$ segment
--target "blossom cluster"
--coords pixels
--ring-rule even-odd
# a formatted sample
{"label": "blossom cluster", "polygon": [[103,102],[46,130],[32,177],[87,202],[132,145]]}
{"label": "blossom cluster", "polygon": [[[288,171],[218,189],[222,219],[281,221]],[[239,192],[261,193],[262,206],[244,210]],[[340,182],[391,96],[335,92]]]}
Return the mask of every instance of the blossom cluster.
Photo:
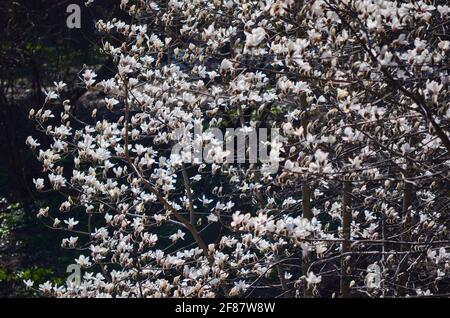
{"label": "blossom cluster", "polygon": [[[97,21],[97,28],[103,35],[102,52],[113,60],[116,67],[113,78],[99,78],[92,67],[81,71],[80,81],[88,90],[103,96],[89,118],[82,118],[71,100],[64,99],[66,86],[62,81],[47,89],[45,105],[29,113],[41,135],[26,141],[42,165],[43,177],[33,180],[38,191],[60,191],[67,198],[56,212],[43,207],[38,214],[52,227],[69,232],[61,246],[81,251],[77,262],[85,271],[80,283],[55,286],[49,283],[38,286],[42,293],[64,297],[172,297],[275,296],[298,297],[367,295],[374,297],[431,295],[448,292],[450,245],[448,225],[450,161],[449,40],[450,8],[446,1],[330,0],[216,0],[212,1],[192,0],[149,1],[121,0],[121,7],[129,16],[128,20]],[[229,163],[222,152],[214,153],[221,158],[211,163],[182,161],[169,151],[181,139],[175,132],[191,130],[196,124],[208,128],[279,128],[284,137],[269,146],[281,154],[278,172],[268,174],[267,163]],[[206,132],[196,136],[189,142],[217,146]]]}

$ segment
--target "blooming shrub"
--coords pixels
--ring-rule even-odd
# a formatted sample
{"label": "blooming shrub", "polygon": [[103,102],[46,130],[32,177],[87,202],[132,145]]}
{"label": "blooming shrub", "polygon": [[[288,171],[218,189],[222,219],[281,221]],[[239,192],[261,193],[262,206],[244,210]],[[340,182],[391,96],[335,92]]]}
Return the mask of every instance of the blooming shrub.
{"label": "blooming shrub", "polygon": [[[97,29],[104,34],[101,50],[113,60],[116,66],[114,78],[98,79],[94,69],[83,69],[79,78],[88,91],[100,92],[104,98],[88,119],[80,118],[69,100],[64,100],[65,83],[55,83],[42,107],[29,113],[43,135],[26,140],[41,163],[46,179],[34,179],[37,190],[62,192],[67,198],[58,211],[43,209],[38,214],[52,227],[69,232],[61,246],[80,250],[82,254],[76,261],[85,271],[80,283],[55,286],[49,283],[40,286],[41,293],[63,297],[208,297],[231,296],[337,297],[362,296],[381,297],[448,293],[449,262],[449,189],[450,113],[448,89],[448,34],[450,7],[443,1],[404,1],[264,0],[164,1],[122,0],[121,7],[129,16],[128,20],[97,21]],[[216,138],[206,128],[240,128],[248,132],[279,128],[283,137],[267,142],[269,154],[280,153],[275,171],[267,162],[234,162],[224,148],[224,141]],[[210,161],[194,160],[189,148],[203,146]],[[201,134],[190,133],[197,124],[206,130]],[[180,143],[184,149],[177,155],[170,150]],[[251,148],[235,152],[249,155]]]}

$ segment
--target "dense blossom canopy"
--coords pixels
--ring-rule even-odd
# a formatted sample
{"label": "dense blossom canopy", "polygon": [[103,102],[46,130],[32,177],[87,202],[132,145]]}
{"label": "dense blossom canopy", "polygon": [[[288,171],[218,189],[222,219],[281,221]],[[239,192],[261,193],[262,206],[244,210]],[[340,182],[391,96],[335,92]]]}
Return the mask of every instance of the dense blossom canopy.
{"label": "dense blossom canopy", "polygon": [[[81,70],[80,79],[87,90],[101,94],[103,99],[89,117],[81,115],[64,96],[65,84],[60,82],[48,89],[45,105],[29,114],[42,134],[26,140],[41,162],[45,177],[33,180],[39,191],[58,191],[67,197],[57,212],[45,207],[38,213],[49,226],[69,232],[61,246],[81,251],[76,261],[83,269],[82,280],[58,287],[48,283],[38,286],[42,293],[64,297],[216,297],[223,296],[346,297],[352,295],[380,297],[399,295],[419,296],[448,293],[450,180],[449,29],[450,8],[446,1],[322,0],[213,0],[173,0],[167,1],[121,0],[121,8],[130,16],[125,20],[97,21],[97,29],[103,33],[102,50],[116,65],[114,78],[98,79],[94,69]],[[241,128],[247,132],[278,128],[282,137],[267,141],[269,154],[279,153],[274,171],[274,162],[243,163],[230,160],[223,141],[216,138],[207,129]],[[208,161],[194,159],[187,150],[175,155],[170,151],[176,144],[206,146]],[[200,125],[204,133],[192,134],[193,127]]]}

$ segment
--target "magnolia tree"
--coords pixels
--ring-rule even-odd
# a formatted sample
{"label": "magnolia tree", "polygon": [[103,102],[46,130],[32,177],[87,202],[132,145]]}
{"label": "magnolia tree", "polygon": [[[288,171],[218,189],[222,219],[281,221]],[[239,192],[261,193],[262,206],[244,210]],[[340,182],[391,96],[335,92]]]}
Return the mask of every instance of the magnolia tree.
{"label": "magnolia tree", "polygon": [[57,191],[66,197],[57,212],[44,207],[38,214],[48,226],[68,233],[61,247],[80,251],[76,262],[82,269],[82,278],[58,287],[46,282],[38,287],[43,294],[64,297],[336,297],[367,296],[374,297],[448,295],[450,251],[449,229],[450,113],[448,88],[450,43],[448,39],[450,9],[446,1],[320,0],[315,1],[273,0],[260,1],[238,0],[174,0],[166,1],[122,0],[121,7],[129,16],[126,20],[97,21],[97,28],[103,35],[101,50],[115,62],[114,78],[99,79],[92,68],[80,71],[80,80],[87,89],[103,96],[90,115],[84,116],[64,98],[66,84],[60,82],[48,90],[44,106],[29,113],[41,134],[26,140],[42,164],[44,177],[33,180],[38,191]]}

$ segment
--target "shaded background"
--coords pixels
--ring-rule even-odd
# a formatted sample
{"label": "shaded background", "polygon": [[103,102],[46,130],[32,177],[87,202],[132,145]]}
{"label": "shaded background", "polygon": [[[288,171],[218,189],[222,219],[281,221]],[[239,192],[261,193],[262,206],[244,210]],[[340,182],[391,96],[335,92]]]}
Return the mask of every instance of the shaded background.
{"label": "shaded background", "polygon": [[[109,62],[99,54],[96,45],[98,39],[94,26],[95,20],[109,18],[118,14],[118,1],[96,0],[95,6],[87,8],[83,5],[83,1],[71,0],[1,0],[0,5],[0,297],[34,296],[22,284],[23,279],[32,279],[39,283],[49,280],[60,283],[64,281],[66,276],[66,266],[72,262],[74,255],[61,249],[60,245],[62,236],[47,228],[35,216],[39,207],[45,205],[58,206],[61,199],[54,195],[45,195],[37,193],[33,187],[32,178],[41,175],[39,164],[25,143],[27,136],[35,134],[33,123],[28,120],[28,113],[31,108],[38,108],[44,100],[43,89],[60,80],[65,81],[70,89],[68,98],[81,108],[86,101],[84,91],[78,83],[78,73],[86,64],[98,70],[99,78],[108,76]],[[66,26],[67,6],[73,3],[81,5],[82,29],[70,29]]]}

